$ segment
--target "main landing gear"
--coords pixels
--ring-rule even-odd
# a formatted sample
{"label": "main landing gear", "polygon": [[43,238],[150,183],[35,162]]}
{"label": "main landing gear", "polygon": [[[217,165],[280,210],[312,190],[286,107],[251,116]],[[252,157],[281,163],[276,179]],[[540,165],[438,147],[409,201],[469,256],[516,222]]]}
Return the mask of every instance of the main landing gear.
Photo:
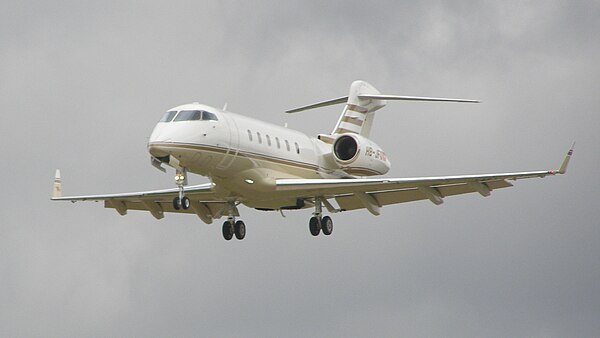
{"label": "main landing gear", "polygon": [[244,239],[246,234],[246,227],[244,222],[240,220],[236,221],[235,217],[239,216],[239,212],[237,208],[239,202],[231,201],[219,212],[219,217],[223,214],[228,215],[227,220],[223,223],[222,230],[223,238],[228,241],[232,239],[234,235],[239,240]]}
{"label": "main landing gear", "polygon": [[175,176],[175,180],[177,185],[179,189],[179,195],[173,199],[173,208],[176,210],[181,210],[181,209],[185,210],[189,209],[190,205],[190,201],[188,197],[184,196],[184,187],[187,183],[187,173],[184,167],[183,169],[180,170],[178,169]]}
{"label": "main landing gear", "polygon": [[233,217],[229,217],[228,220],[223,223],[222,232],[225,240],[231,240],[235,236],[239,240],[244,239],[246,232],[246,228],[244,222],[240,220],[236,221]]}
{"label": "main landing gear", "polygon": [[324,235],[331,235],[333,228],[333,223],[332,219],[328,216],[322,216],[322,206],[320,198],[315,198],[315,211],[309,221],[309,228],[311,235],[316,236],[322,231]]}

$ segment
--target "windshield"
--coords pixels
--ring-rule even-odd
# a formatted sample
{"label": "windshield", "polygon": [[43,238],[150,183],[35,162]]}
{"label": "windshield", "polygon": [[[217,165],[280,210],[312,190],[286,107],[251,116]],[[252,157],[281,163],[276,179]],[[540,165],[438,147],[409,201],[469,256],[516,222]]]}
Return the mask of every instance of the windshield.
{"label": "windshield", "polygon": [[203,111],[202,118],[202,120],[211,120],[218,121],[217,117],[212,113],[205,111]]}
{"label": "windshield", "polygon": [[212,121],[218,121],[217,116],[213,113],[205,111],[197,110],[183,110],[178,112],[176,111],[169,111],[165,113],[159,122],[166,122],[177,121],[175,122],[184,121],[193,121],[197,120]]}
{"label": "windshield", "polygon": [[175,122],[182,121],[208,120],[219,121],[215,114],[206,111],[194,110],[181,110],[176,116],[174,120]]}
{"label": "windshield", "polygon": [[173,118],[177,112],[175,111],[169,111],[165,113],[159,122],[170,122]]}
{"label": "windshield", "polygon": [[174,121],[184,121],[201,120],[202,111],[194,110],[183,110],[178,113]]}

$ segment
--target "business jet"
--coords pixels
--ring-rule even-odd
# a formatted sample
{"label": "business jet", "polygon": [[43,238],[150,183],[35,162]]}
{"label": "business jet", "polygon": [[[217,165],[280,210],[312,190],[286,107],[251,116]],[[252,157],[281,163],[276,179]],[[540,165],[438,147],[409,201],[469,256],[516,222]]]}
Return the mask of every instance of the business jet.
{"label": "business jet", "polygon": [[[309,221],[309,231],[314,236],[332,234],[333,222],[330,216],[324,215],[325,208],[329,213],[365,209],[374,215],[379,215],[383,206],[419,200],[428,200],[437,205],[443,204],[445,197],[469,193],[477,193],[484,197],[490,195],[491,191],[512,186],[511,181],[566,173],[573,150],[573,144],[558,170],[533,171],[476,175],[400,178],[369,178],[387,173],[390,168],[390,162],[385,152],[369,137],[376,112],[392,100],[479,103],[475,100],[387,95],[383,95],[367,82],[355,81],[350,85],[349,95],[286,111],[292,113],[337,104],[345,104],[337,123],[331,133],[311,137],[297,131],[198,103],[185,104],[168,110],[156,125],[148,141],[151,165],[166,173],[164,165],[174,168],[177,188],[126,193],[63,197],[60,170],[56,171],[52,199],[58,201],[103,201],[106,208],[113,208],[121,215],[126,215],[129,210],[145,210],[157,219],[162,219],[165,213],[182,213],[195,214],[207,224],[223,217],[227,218],[221,227],[224,240],[245,239],[246,227],[237,208],[240,204],[263,211],[280,211],[310,208],[314,210]],[[211,183],[196,185],[187,185],[189,172],[208,177]]]}

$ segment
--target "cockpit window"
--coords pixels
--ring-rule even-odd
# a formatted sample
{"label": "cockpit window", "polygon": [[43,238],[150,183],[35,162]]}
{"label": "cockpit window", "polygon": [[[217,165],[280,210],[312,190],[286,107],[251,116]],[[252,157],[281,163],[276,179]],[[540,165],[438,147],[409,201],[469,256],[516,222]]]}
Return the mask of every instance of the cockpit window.
{"label": "cockpit window", "polygon": [[202,118],[202,120],[211,120],[218,121],[218,119],[215,114],[211,113],[212,112],[203,111]]}
{"label": "cockpit window", "polygon": [[[206,111],[194,110],[182,110],[175,117],[174,121],[187,121],[202,120],[206,120],[219,121],[215,114]],[[160,122],[168,122],[174,117],[170,116],[169,120],[163,121]],[[163,119],[167,118],[165,116]]]}
{"label": "cockpit window", "polygon": [[165,113],[159,122],[170,122],[173,118],[177,112],[178,111],[169,111]]}
{"label": "cockpit window", "polygon": [[196,110],[182,110],[176,116],[174,121],[184,121],[201,120],[202,116],[202,111]]}

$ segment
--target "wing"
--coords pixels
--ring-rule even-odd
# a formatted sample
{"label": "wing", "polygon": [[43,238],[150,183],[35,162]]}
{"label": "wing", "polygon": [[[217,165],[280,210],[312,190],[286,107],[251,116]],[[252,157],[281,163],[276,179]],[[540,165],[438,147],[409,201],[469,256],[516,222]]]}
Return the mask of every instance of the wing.
{"label": "wing", "polygon": [[[176,210],[173,206],[172,200],[178,196],[179,192],[178,188],[128,193],[76,196],[61,197],[61,188],[60,172],[57,170],[54,183],[54,190],[52,200],[57,201],[69,201],[73,202],[82,201],[103,201],[106,208],[111,208],[116,209],[119,214],[126,215],[128,210],[140,210],[149,211],[155,218],[159,219],[163,218],[165,212],[184,213],[195,213],[207,224],[212,223],[213,218],[219,218],[222,213],[230,206],[229,202],[217,197],[214,192],[214,184],[210,183],[185,187],[185,194],[190,200],[190,208],[186,210]],[[234,207],[233,213],[237,216],[237,208]]]}
{"label": "wing", "polygon": [[379,215],[381,207],[385,205],[428,199],[436,205],[442,204],[444,197],[476,192],[483,196],[489,196],[492,190],[509,187],[513,185],[506,180],[515,180],[531,178],[543,178],[547,176],[566,173],[568,163],[573,152],[574,143],[563,161],[559,170],[537,171],[491,174],[411,178],[352,179],[280,179],[275,182],[279,191],[297,192],[298,196],[308,199],[319,198],[331,212],[337,210],[326,200],[334,198],[340,207],[337,211],[351,210],[365,208],[375,215]]}

